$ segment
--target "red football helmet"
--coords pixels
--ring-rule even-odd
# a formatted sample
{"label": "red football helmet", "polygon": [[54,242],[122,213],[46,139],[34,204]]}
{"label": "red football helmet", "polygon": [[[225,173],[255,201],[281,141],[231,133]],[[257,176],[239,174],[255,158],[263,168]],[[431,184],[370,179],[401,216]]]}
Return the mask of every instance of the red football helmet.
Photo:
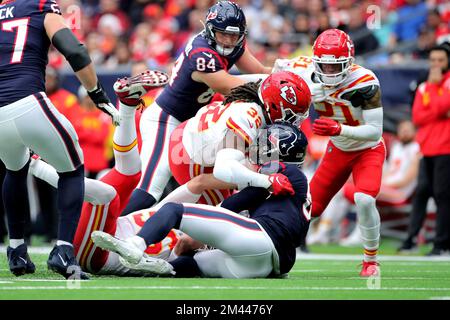
{"label": "red football helmet", "polygon": [[276,120],[281,120],[289,122],[295,125],[299,125],[301,121],[302,121],[308,117],[308,113],[311,102],[311,92],[306,82],[298,75],[288,71],[284,71],[271,74],[262,82],[259,88],[258,93],[260,99],[263,103],[269,118],[273,122]]}
{"label": "red football helmet", "polygon": [[[315,72],[318,76],[318,80],[323,84],[329,86],[336,86],[343,82],[348,74],[354,60],[354,46],[352,41],[346,33],[337,29],[328,29],[319,35],[313,45],[313,55],[312,59],[315,67]],[[324,69],[324,65],[327,69],[330,65],[340,65],[337,67],[332,66],[334,73]]]}

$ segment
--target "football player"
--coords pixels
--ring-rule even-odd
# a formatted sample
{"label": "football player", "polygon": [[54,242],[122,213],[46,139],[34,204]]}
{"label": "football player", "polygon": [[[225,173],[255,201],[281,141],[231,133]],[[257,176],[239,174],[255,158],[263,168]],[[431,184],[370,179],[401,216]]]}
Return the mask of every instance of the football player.
{"label": "football player", "polygon": [[194,116],[199,109],[210,102],[216,92],[223,94],[229,94],[231,89],[247,82],[239,77],[231,76],[228,72],[235,64],[243,73],[269,74],[272,68],[265,67],[252,55],[246,46],[245,40],[247,32],[246,20],[242,9],[235,3],[228,1],[220,1],[208,9],[204,30],[193,38],[186,46],[173,66],[170,82],[152,105],[143,114],[140,125],[143,141],[143,146],[141,151],[142,167],[142,176],[137,189],[133,193],[129,203],[125,209],[123,214],[150,207],[159,200],[171,176],[168,160],[170,134],[179,124]]}
{"label": "football player", "polygon": [[[307,144],[306,137],[297,127],[287,123],[281,122],[262,130],[252,146],[256,149],[254,160],[260,166],[259,173],[266,174],[281,173],[288,177],[293,189],[291,193],[286,195],[273,195],[266,188],[248,187],[224,201],[221,207],[198,204],[188,204],[166,203],[148,220],[137,235],[125,240],[118,239],[106,233],[95,232],[91,235],[95,243],[101,247],[118,253],[123,264],[133,270],[144,270],[162,275],[174,275],[182,277],[196,276],[232,278],[262,278],[287,274],[295,263],[297,246],[308,230],[310,217],[310,204],[307,179],[297,166],[303,162]],[[142,253],[149,244],[157,243],[167,235],[172,228],[177,228],[199,241],[216,249],[200,251],[193,256],[180,256],[171,262],[146,256]],[[263,164],[261,160],[275,156],[281,161],[286,160],[290,163],[276,161]],[[249,218],[235,213],[243,210],[249,210]],[[242,170],[248,170],[243,165]]]}
{"label": "football player", "polygon": [[58,239],[47,261],[48,268],[67,277],[72,273],[80,270],[74,255],[72,243],[80,215],[84,190],[84,175],[83,156],[75,130],[67,119],[59,113],[45,94],[45,71],[50,43],[63,54],[97,107],[111,116],[114,123],[119,124],[119,115],[100,85],[87,50],[76,38],[65,23],[57,3],[53,0],[0,0],[0,159],[5,163],[7,170],[3,186],[3,195],[10,240],[7,255],[11,272],[17,276],[35,272],[35,267],[27,253],[27,247],[24,241],[24,232],[25,218],[29,209],[26,179],[29,165],[29,148],[39,154],[57,170],[59,177],[57,199],[57,205],[59,216]]}
{"label": "football player", "polygon": [[[279,180],[252,172],[235,172],[234,163],[245,161],[247,149],[259,133],[260,128],[275,121],[287,121],[296,125],[306,117],[311,101],[311,94],[305,81],[294,73],[288,72],[280,72],[269,75],[262,83],[248,83],[233,89],[223,102],[215,102],[200,109],[194,117],[183,123],[174,131],[171,137],[169,147],[169,160],[171,172],[179,184],[183,185],[193,178],[203,174],[213,174],[217,179],[209,177],[209,183],[216,181],[214,190],[206,190],[198,202],[213,205],[217,205],[229,196],[229,190],[237,186],[239,190],[247,186],[273,187],[275,193],[283,190],[282,185],[278,185]],[[226,163],[228,166],[219,166],[220,170],[214,166],[216,162]]]}
{"label": "football player", "polygon": [[[119,111],[121,118],[121,125],[114,131],[113,144],[115,167],[99,180],[85,178],[84,183],[86,192],[80,219],[74,239],[75,256],[83,271],[95,274],[105,274],[126,275],[130,274],[129,270],[119,263],[117,255],[97,248],[90,238],[92,232],[98,230],[104,231],[121,238],[125,238],[135,235],[153,212],[149,210],[134,213],[120,218],[120,214],[141,176],[141,166],[138,147],[135,118],[136,108],[140,105],[140,100],[148,91],[166,85],[169,79],[166,74],[156,71],[148,71],[130,78],[119,79],[114,86],[115,91],[119,99]],[[30,173],[56,187],[59,178],[55,169],[34,155],[30,165]],[[179,235],[175,230],[169,233],[165,240],[148,248],[146,254],[157,257],[167,259],[172,249],[178,241]]]}
{"label": "football player", "polygon": [[300,75],[307,81],[311,89],[314,108],[320,116],[313,124],[313,132],[318,135],[327,136],[331,138],[325,155],[310,183],[312,200],[312,217],[320,216],[330,201],[352,174],[355,185],[354,199],[357,209],[358,219],[364,246],[364,257],[360,276],[367,277],[379,273],[377,258],[380,233],[380,217],[375,204],[375,199],[380,189],[382,169],[386,154],[385,146],[382,139],[383,119],[380,84],[373,72],[354,63],[354,44],[345,32],[335,29],[329,29],[320,34],[313,45],[313,57],[302,57],[291,60],[276,60],[274,70],[290,70]]}

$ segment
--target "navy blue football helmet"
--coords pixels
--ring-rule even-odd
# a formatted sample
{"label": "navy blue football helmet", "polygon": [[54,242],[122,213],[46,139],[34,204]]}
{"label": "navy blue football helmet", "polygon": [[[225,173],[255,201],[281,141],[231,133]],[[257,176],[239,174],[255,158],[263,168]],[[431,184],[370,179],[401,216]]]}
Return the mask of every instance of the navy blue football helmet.
{"label": "navy blue football helmet", "polygon": [[[213,47],[221,56],[231,56],[244,46],[245,38],[248,32],[244,13],[239,5],[230,1],[221,1],[210,7],[206,16],[205,32],[204,33],[209,45]],[[225,48],[216,41],[216,34],[217,30],[223,33],[235,34],[240,36],[234,48]]]}
{"label": "navy blue football helmet", "polygon": [[308,142],[306,136],[298,127],[283,121],[279,121],[261,128],[257,138],[252,143],[249,148],[249,160],[255,164],[262,165],[265,163],[273,161],[279,161],[287,163],[295,164],[300,167],[303,163],[305,158]]}

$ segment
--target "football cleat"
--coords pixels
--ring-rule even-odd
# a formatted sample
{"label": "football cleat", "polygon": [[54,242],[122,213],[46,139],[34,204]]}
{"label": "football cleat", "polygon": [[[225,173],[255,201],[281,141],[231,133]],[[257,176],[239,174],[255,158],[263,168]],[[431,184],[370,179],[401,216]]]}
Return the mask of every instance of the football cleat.
{"label": "football cleat", "polygon": [[35,272],[35,265],[31,260],[27,252],[27,247],[25,243],[14,249],[8,246],[7,251],[7,255],[10,271],[16,276],[20,276],[26,274],[30,274]]}
{"label": "football cleat", "polygon": [[141,259],[144,253],[144,252],[135,245],[130,239],[124,240],[119,239],[107,233],[99,231],[94,231],[91,235],[92,240],[97,246],[103,249],[119,254],[122,258],[126,260],[132,264],[137,264]]}
{"label": "football cleat", "polygon": [[148,70],[134,77],[128,77],[120,78],[114,83],[113,87],[116,94],[121,102],[126,105],[131,106],[138,106],[141,98],[143,96],[149,91],[156,88],[165,86],[169,81],[169,77],[166,73],[159,71]]}
{"label": "football cleat", "polygon": [[172,265],[168,262],[162,259],[150,257],[146,255],[142,256],[140,261],[136,264],[129,263],[129,262],[121,257],[119,257],[119,260],[122,265],[130,269],[156,275],[176,275]]}
{"label": "football cleat", "polygon": [[359,276],[364,277],[379,276],[380,274],[380,268],[379,263],[375,261],[371,261],[369,262],[363,261],[362,265],[362,269]]}
{"label": "football cleat", "polygon": [[69,245],[56,245],[50,253],[49,258],[47,262],[48,269],[60,274],[67,279],[89,280],[89,276],[84,272],[81,269],[78,263],[74,254],[74,248]]}

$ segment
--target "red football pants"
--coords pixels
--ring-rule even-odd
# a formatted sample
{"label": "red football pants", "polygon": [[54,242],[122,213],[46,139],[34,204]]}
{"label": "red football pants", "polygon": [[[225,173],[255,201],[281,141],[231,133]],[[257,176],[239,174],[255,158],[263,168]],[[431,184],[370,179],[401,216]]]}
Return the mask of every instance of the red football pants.
{"label": "red football pants", "polygon": [[326,153],[312,179],[310,183],[310,190],[312,201],[312,216],[316,217],[320,216],[336,193],[340,190],[351,174],[352,174],[355,187],[354,191],[364,193],[376,198],[380,189],[382,173],[382,169],[386,154],[385,146],[383,141],[374,147],[358,151],[353,151],[349,152],[340,150],[330,141],[327,147]]}

